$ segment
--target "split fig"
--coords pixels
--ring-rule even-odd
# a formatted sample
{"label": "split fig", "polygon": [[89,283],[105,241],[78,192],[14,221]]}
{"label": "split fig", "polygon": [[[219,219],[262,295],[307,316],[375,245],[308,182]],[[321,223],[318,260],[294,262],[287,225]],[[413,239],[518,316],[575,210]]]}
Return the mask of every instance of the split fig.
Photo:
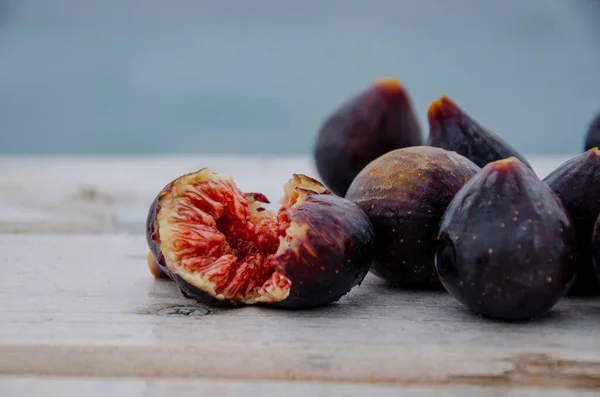
{"label": "split fig", "polygon": [[588,296],[600,294],[600,283],[596,278],[592,262],[591,243],[594,224],[600,213],[600,191],[598,187],[600,183],[600,150],[593,148],[580,155],[570,159],[561,165],[547,176],[544,180],[557,195],[565,208],[573,223],[577,237],[576,280],[569,294],[571,295]]}
{"label": "split fig", "polygon": [[270,304],[287,308],[308,308],[323,305],[337,300],[361,282],[369,271],[374,241],[373,230],[368,218],[354,203],[334,195],[319,182],[304,175],[296,175],[285,185],[281,208],[275,214],[262,206],[269,201],[260,193],[242,193],[229,176],[215,173],[208,169],[202,169],[196,172],[184,175],[169,183],[157,196],[150,208],[147,219],[147,241],[154,260],[162,272],[172,278],[185,296],[204,302],[239,304]]}
{"label": "split fig", "polygon": [[349,188],[346,198],[357,204],[370,217],[375,233],[375,252],[371,271],[376,275],[400,287],[415,289],[430,288],[442,288],[434,269],[434,261],[437,229],[443,213],[454,196],[463,185],[481,169],[464,157],[456,153],[437,148],[421,146],[395,150],[384,155],[367,165],[358,175]]}
{"label": "split fig", "polygon": [[436,259],[436,269],[443,285],[456,299],[474,312],[494,318],[506,320],[521,320],[539,316],[551,309],[566,293],[574,278],[575,233],[569,218],[555,194],[532,171],[515,157],[488,164],[459,191],[446,211],[440,226]]}
{"label": "split fig", "polygon": [[371,161],[388,152],[399,148],[422,145],[423,141],[420,127],[407,91],[396,79],[385,79],[376,82],[342,103],[324,122],[320,129],[314,151],[317,170],[325,185],[338,195],[343,197],[355,176]]}
{"label": "split fig", "polygon": [[525,157],[520,154],[510,145],[498,136],[481,125],[472,118],[452,100],[445,95],[430,105],[428,112],[428,118],[430,130],[428,145],[454,151],[468,158],[480,167],[484,167],[488,163],[511,157],[516,157],[527,166],[531,168]]}
{"label": "split fig", "polygon": [[600,112],[599,112],[589,126],[586,137],[585,144],[585,149],[586,151],[590,149],[600,147]]}

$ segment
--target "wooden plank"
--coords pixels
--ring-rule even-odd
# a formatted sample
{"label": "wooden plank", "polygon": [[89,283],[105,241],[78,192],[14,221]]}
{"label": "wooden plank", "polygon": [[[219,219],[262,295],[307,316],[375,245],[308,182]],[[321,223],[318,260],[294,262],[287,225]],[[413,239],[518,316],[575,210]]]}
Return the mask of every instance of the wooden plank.
{"label": "wooden plank", "polygon": [[285,382],[206,380],[125,379],[105,378],[50,378],[15,377],[11,378],[0,378],[0,395],[4,397],[40,396],[49,397],[105,397],[109,396],[152,397],[244,396],[252,397],[265,396],[279,396],[298,397],[313,396],[344,397],[389,397],[393,396],[412,397],[436,397],[441,394],[445,397],[565,397],[585,397],[598,395],[594,392],[555,390],[550,390],[539,388],[516,388],[499,390],[495,388],[474,386],[440,387],[377,385],[349,384],[333,382]]}
{"label": "wooden plank", "polygon": [[[256,157],[199,156],[195,157],[70,157],[0,157],[0,233],[92,233],[139,232],[143,230],[147,208],[164,185],[177,176],[204,167],[209,167],[217,172],[231,174],[244,191],[261,191],[276,205],[282,194],[282,185],[295,173],[303,173],[317,177],[312,159],[306,156]],[[532,157],[531,162],[540,176],[544,176],[569,156],[549,157]]]}
{"label": "wooden plank", "polygon": [[247,191],[262,191],[275,203],[283,194],[283,184],[295,173],[315,174],[312,163],[304,157],[255,157],[199,156],[195,157],[140,157],[136,158],[120,157],[0,157],[0,232],[9,233],[99,233],[143,230],[147,209],[162,187],[179,175],[205,167],[211,168],[217,172],[233,175],[241,188]]}
{"label": "wooden plank", "polygon": [[[596,336],[600,325],[600,299],[565,299],[547,316],[532,322],[514,323],[495,322],[470,314],[444,292],[429,293],[401,291],[384,285],[370,275],[363,285],[335,305],[308,311],[287,311],[253,307],[228,310],[202,307],[182,298],[173,283],[151,279],[146,268],[146,246],[142,235],[0,235],[3,273],[0,282],[0,375],[19,375],[226,379],[263,381],[276,380],[330,381],[346,383],[392,384],[434,386],[457,385],[506,387],[520,386],[590,390],[600,390],[600,339]],[[191,316],[177,309],[183,306],[197,308]]]}

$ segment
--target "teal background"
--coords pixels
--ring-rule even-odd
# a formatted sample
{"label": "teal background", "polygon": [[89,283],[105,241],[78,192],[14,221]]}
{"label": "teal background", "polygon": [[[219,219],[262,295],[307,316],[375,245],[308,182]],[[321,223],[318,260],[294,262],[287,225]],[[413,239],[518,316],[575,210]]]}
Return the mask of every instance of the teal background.
{"label": "teal background", "polygon": [[446,92],[475,118],[525,153],[551,154],[581,152],[585,130],[596,112],[600,111],[600,2],[593,0],[508,0],[498,1],[462,0],[449,1],[353,0],[253,1],[63,0],[0,0],[0,153],[130,153],[134,154],[175,153],[310,153],[320,123],[334,107],[378,77],[397,76],[410,91],[425,133],[428,103]]}

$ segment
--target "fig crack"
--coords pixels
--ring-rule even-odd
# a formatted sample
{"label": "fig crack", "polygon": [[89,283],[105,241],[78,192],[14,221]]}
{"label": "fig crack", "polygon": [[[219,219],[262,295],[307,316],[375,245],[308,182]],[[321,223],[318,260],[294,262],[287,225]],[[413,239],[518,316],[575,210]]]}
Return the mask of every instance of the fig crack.
{"label": "fig crack", "polygon": [[285,186],[280,209],[276,212],[266,210],[261,204],[269,201],[260,193],[244,193],[237,188],[231,177],[216,174],[206,168],[193,173],[181,176],[165,187],[157,197],[150,208],[147,221],[147,241],[152,254],[147,260],[151,271],[157,278],[164,274],[176,282],[184,295],[202,302],[214,300],[238,304],[276,304],[282,307],[299,308],[321,305],[337,300],[362,280],[370,267],[373,242],[372,226],[360,208],[346,199],[335,196],[319,182],[305,175],[295,174]]}
{"label": "fig crack", "polygon": [[289,293],[291,282],[275,270],[276,254],[279,248],[279,238],[289,226],[289,222],[279,219],[271,212],[258,210],[261,206],[253,204],[266,201],[265,196],[245,195],[234,186],[232,180],[221,178],[205,183],[206,179],[195,176],[177,181],[171,195],[163,203],[158,215],[161,252],[165,253],[166,267],[194,286],[214,295],[217,299],[243,303],[271,302],[285,299]]}

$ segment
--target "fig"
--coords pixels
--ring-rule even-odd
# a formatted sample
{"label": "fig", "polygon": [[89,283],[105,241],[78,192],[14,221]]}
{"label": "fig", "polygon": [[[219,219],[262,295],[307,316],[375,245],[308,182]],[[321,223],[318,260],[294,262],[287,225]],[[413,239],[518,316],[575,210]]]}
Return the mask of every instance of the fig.
{"label": "fig", "polygon": [[578,253],[576,259],[576,270],[577,274],[575,282],[569,294],[580,296],[590,296],[600,294],[600,283],[596,278],[592,262],[591,243],[594,224],[600,213],[600,190],[598,186],[600,182],[600,150],[593,148],[582,154],[568,160],[548,175],[544,180],[556,194],[561,201],[572,221],[576,232]]}
{"label": "fig", "polygon": [[591,123],[588,129],[585,142],[585,151],[595,148],[600,147],[600,111]]}
{"label": "fig", "polygon": [[375,234],[375,250],[371,272],[381,278],[400,287],[414,289],[442,288],[434,269],[434,261],[437,229],[443,213],[453,197],[464,184],[481,169],[458,153],[431,147],[420,146],[394,150],[373,161],[358,174],[348,190],[346,198],[355,203],[367,214],[372,223]]}
{"label": "fig", "polygon": [[568,215],[552,190],[518,159],[512,158],[489,163],[457,193],[443,217],[440,226],[436,259],[436,269],[443,285],[451,295],[468,308],[477,313],[501,320],[523,320],[539,316],[548,311],[564,296],[574,279],[574,256],[576,252],[575,232]]}
{"label": "fig", "polygon": [[285,185],[281,208],[276,213],[263,208],[268,198],[258,193],[243,193],[235,184],[232,177],[204,169],[184,175],[169,183],[158,195],[151,206],[147,218],[147,241],[154,260],[160,269],[177,283],[183,294],[200,302],[237,305],[246,304],[270,304],[285,308],[308,308],[323,305],[337,300],[363,281],[369,269],[374,245],[374,235],[369,219],[356,205],[345,199],[334,195],[319,182],[307,176],[297,174]]}
{"label": "fig", "polygon": [[525,157],[520,154],[511,146],[494,133],[485,128],[473,119],[452,100],[445,95],[432,103],[428,110],[428,119],[430,130],[428,145],[454,151],[466,157],[480,167],[484,167],[488,163],[511,157],[516,157],[527,166],[531,168]]}
{"label": "fig", "polygon": [[593,262],[598,279],[600,282],[600,215],[595,223],[592,240],[592,254]]}
{"label": "fig", "polygon": [[326,186],[336,194],[343,197],[354,178],[369,162],[388,152],[399,148],[422,145],[423,141],[420,127],[407,91],[397,79],[384,79],[375,82],[343,103],[325,120],[320,129],[314,151],[317,171]]}

